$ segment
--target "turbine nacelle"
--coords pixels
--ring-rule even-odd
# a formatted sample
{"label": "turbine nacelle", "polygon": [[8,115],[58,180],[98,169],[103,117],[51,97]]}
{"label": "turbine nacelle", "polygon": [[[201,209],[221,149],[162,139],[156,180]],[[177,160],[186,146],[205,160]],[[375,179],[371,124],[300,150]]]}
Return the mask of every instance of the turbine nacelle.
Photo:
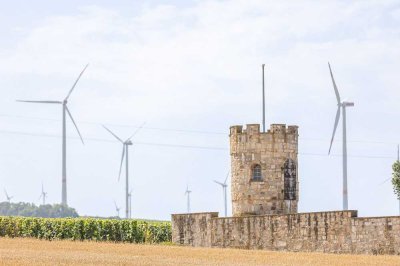
{"label": "turbine nacelle", "polygon": [[354,107],[354,102],[351,102],[343,101],[341,104],[342,107]]}

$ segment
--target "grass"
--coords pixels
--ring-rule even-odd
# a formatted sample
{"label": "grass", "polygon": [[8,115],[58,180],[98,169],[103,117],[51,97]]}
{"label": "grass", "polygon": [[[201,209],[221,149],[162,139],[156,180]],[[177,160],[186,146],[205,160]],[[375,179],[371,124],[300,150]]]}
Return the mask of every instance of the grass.
{"label": "grass", "polygon": [[129,265],[246,265],[358,265],[400,265],[400,256],[394,256],[340,255],[332,254],[308,253],[296,253],[261,251],[250,250],[194,248],[177,246],[155,245],[123,244],[95,242],[52,241],[18,238],[0,238],[0,265],[7,265]]}

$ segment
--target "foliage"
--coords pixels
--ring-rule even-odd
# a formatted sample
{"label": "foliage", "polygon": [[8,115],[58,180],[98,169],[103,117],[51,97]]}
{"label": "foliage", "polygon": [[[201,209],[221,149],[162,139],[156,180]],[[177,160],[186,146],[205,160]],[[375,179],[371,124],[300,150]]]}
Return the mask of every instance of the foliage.
{"label": "foliage", "polygon": [[83,240],[107,241],[136,243],[159,243],[171,241],[171,222],[149,222],[133,220],[100,219],[88,218],[44,218],[22,217],[5,217],[0,216],[0,237],[28,237],[51,240],[62,240],[64,239],[84,241]]}
{"label": "foliage", "polygon": [[392,181],[394,192],[399,200],[400,200],[400,161],[397,161],[393,164],[392,169],[393,170],[392,177]]}
{"label": "foliage", "polygon": [[63,205],[57,204],[51,205],[49,204],[37,206],[35,204],[27,203],[22,202],[18,203],[0,202],[0,215],[9,216],[15,216],[36,217],[53,218],[74,217],[78,217],[78,214],[75,209]]}

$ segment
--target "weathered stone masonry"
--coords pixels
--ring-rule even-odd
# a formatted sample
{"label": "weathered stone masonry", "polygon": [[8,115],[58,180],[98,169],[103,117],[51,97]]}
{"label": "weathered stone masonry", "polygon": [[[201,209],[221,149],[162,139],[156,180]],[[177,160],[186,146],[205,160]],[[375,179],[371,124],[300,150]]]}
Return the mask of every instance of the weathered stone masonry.
{"label": "weathered stone masonry", "polygon": [[259,249],[279,251],[290,251],[344,253],[389,254],[400,254],[400,216],[388,217],[358,218],[357,211],[337,211],[331,212],[304,213],[281,215],[263,215],[222,218],[218,218],[216,213],[176,214],[172,215],[173,231],[172,238],[173,242],[191,246],[204,247],[222,247],[249,249]]}
{"label": "weathered stone masonry", "polygon": [[[244,130],[242,126],[231,126],[230,131],[231,169],[232,176],[231,187],[233,216],[294,213],[297,213],[298,193],[297,159],[298,149],[298,127],[281,124],[273,124],[267,132],[260,132],[260,126],[257,124],[249,124]],[[260,179],[253,179],[254,167],[260,167]]]}
{"label": "weathered stone masonry", "polygon": [[297,213],[297,209],[299,197],[298,164],[298,127],[279,124],[272,125],[268,132],[261,132],[258,124],[249,124],[244,130],[242,126],[234,126],[230,128],[231,168],[232,178],[231,185],[233,217],[225,218],[219,218],[218,213],[212,212],[184,214],[172,214],[172,239],[174,243],[199,247],[224,247],[250,249],[263,249],[267,250],[342,253],[395,254],[400,255],[400,216],[359,218],[356,211],[344,211],[305,213]]}

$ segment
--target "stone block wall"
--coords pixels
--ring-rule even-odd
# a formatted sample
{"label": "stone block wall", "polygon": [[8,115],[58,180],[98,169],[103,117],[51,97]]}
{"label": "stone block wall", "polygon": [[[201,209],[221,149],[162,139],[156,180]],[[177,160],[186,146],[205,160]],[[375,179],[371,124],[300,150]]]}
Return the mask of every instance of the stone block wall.
{"label": "stone block wall", "polygon": [[[245,129],[241,126],[231,126],[230,133],[231,171],[232,175],[231,189],[233,216],[276,214],[297,213],[298,195],[299,188],[298,183],[297,169],[298,141],[298,126],[287,126],[283,124],[273,124],[267,132],[260,132],[260,125],[256,124],[248,124]],[[260,166],[262,179],[258,180],[253,180],[253,172],[256,166]],[[284,190],[291,188],[290,194]],[[292,178],[287,178],[287,174]]]}
{"label": "stone block wall", "polygon": [[211,234],[212,230],[211,225],[211,219],[218,217],[218,212],[209,212],[207,213],[201,213],[179,214],[173,214],[172,217],[173,230],[172,231],[172,241],[177,244],[195,246],[207,247],[211,247]]}
{"label": "stone block wall", "polygon": [[388,217],[357,218],[357,211],[335,211],[329,212],[305,213],[281,215],[269,215],[222,218],[218,218],[216,213],[184,214],[172,216],[173,228],[173,243],[202,247],[223,247],[249,249],[258,249],[280,251],[294,251],[340,253],[389,254],[400,254],[400,216]]}
{"label": "stone block wall", "polygon": [[379,254],[400,254],[400,216],[394,216],[392,217],[369,217],[352,219],[352,237],[354,252],[357,253],[367,253],[376,255]]}

